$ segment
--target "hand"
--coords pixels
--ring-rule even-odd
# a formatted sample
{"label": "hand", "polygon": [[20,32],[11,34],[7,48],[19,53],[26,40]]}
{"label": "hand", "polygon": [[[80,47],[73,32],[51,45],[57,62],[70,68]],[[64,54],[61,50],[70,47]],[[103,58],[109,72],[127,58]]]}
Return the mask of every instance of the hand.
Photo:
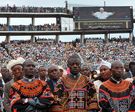
{"label": "hand", "polygon": [[22,98],[21,101],[23,104],[28,103],[28,98]]}
{"label": "hand", "polygon": [[29,97],[28,102],[29,104],[33,106],[36,106],[36,103],[34,99],[30,98]]}

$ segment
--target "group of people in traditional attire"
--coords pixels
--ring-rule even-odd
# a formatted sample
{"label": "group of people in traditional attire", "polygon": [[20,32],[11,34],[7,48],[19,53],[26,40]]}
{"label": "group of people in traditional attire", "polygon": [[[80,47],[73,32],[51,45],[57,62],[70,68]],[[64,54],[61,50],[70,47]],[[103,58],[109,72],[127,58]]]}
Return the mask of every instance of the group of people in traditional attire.
{"label": "group of people in traditional attire", "polygon": [[[76,53],[69,57],[67,61],[67,65],[70,70],[68,74],[61,74],[58,66],[54,65],[50,65],[47,70],[44,66],[40,66],[37,71],[36,64],[30,60],[24,60],[23,58],[19,58],[15,60],[11,60],[7,65],[7,68],[12,75],[12,80],[5,83],[3,88],[4,92],[2,96],[4,101],[2,102],[4,108],[3,111],[8,112],[135,112],[135,89],[134,72],[132,72],[132,76],[128,77],[124,77],[125,75],[125,71],[124,64],[120,61],[115,61],[111,63],[107,62],[103,60],[102,61],[99,66],[100,75],[94,80],[92,80],[91,75],[90,68],[86,65],[82,65],[80,56]],[[134,68],[133,66],[130,68]]]}

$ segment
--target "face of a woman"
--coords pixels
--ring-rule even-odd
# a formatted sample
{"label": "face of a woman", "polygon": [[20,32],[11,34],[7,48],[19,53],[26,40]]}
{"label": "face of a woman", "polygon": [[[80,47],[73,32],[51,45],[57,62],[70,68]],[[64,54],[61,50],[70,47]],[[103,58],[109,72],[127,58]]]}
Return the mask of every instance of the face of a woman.
{"label": "face of a woman", "polygon": [[110,67],[108,67],[104,65],[103,64],[100,68],[100,73],[101,77],[105,80],[108,80],[111,76],[111,72],[109,68]]}
{"label": "face of a woman", "polygon": [[20,79],[21,79],[23,75],[22,66],[23,65],[16,65],[12,67],[12,74],[15,78]]}

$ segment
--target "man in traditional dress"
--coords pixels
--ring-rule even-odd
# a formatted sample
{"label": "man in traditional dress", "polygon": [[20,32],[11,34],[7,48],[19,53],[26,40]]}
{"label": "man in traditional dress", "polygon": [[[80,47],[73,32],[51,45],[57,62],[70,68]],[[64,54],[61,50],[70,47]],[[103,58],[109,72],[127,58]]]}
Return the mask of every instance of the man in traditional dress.
{"label": "man in traditional dress", "polygon": [[86,75],[89,79],[90,81],[91,79],[91,74],[92,76],[91,72],[91,68],[86,64],[83,64],[81,67],[81,71],[79,72],[83,75]]}
{"label": "man in traditional dress", "polygon": [[[55,90],[55,97],[57,100],[59,104],[58,108],[53,108],[53,110],[52,112],[64,111],[65,112],[98,112],[99,108],[98,106],[97,99],[96,91],[94,87],[93,83],[89,82],[89,80],[87,76],[83,75],[80,74],[81,66],[81,61],[78,55],[76,54],[74,54],[68,59],[67,64],[70,69],[70,74],[62,77],[58,82],[58,83]],[[60,109],[61,107],[61,111]]]}
{"label": "man in traditional dress", "polygon": [[35,77],[35,71],[36,71],[34,62],[33,62],[30,60],[26,60],[23,64],[23,73],[24,75],[23,79],[20,80],[14,83],[13,82],[12,89],[10,91],[11,104],[12,112],[49,112],[48,110],[51,105],[53,102],[53,96],[51,92],[50,93],[50,89],[47,84],[47,83],[36,78]]}
{"label": "man in traditional dress", "polygon": [[50,88],[52,93],[54,92],[54,87],[55,89],[56,84],[60,77],[60,73],[59,69],[57,65],[50,65],[50,67],[48,69],[48,77],[47,81],[46,81]]}
{"label": "man in traditional dress", "polygon": [[122,78],[124,74],[124,65],[123,63],[119,61],[116,61],[112,63],[111,67],[112,77],[108,80],[103,83],[100,87],[99,92],[99,103],[101,108],[103,112],[135,112],[135,106],[134,102],[135,96],[135,90],[134,83],[133,85],[130,81],[124,80],[122,79],[124,78]]}
{"label": "man in traditional dress", "polygon": [[38,69],[38,76],[40,80],[46,81],[48,78],[48,71],[44,66],[40,66]]}

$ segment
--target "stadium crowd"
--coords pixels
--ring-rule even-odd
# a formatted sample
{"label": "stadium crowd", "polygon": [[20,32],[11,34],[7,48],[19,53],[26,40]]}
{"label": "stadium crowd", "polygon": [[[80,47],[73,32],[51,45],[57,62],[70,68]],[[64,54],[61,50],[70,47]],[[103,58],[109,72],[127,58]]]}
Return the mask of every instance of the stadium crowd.
{"label": "stadium crowd", "polygon": [[105,43],[102,41],[92,41],[88,42],[87,40],[87,43],[83,45],[80,43],[75,42],[67,43],[61,42],[57,44],[55,43],[49,42],[51,43],[31,43],[27,42],[19,43],[19,44],[16,42],[5,44],[4,47],[1,47],[0,54],[1,60],[0,58],[1,63],[9,60],[13,58],[13,59],[19,57],[23,57],[27,59],[30,58],[38,63],[42,64],[43,65],[48,65],[52,63],[62,66],[66,69],[65,62],[68,56],[75,52],[79,53],[83,59],[83,61],[87,62],[88,65],[93,65],[95,66],[98,62],[99,58],[101,58],[107,61],[111,62],[118,59],[122,60],[124,63],[127,62],[131,61],[135,59],[135,46],[130,43],[126,41],[122,42],[113,41],[106,43]]}
{"label": "stadium crowd", "polygon": [[70,42],[62,42],[56,43],[49,39],[47,40],[52,42],[47,42],[46,38],[44,42],[41,42],[45,39],[41,39],[41,41],[34,43],[27,41],[13,41],[10,43],[1,43],[0,50],[1,77],[0,80],[0,95],[1,111],[8,112],[74,112],[135,112],[135,90],[134,85],[135,69],[135,46],[131,43],[126,40],[114,39],[107,42],[101,39],[87,39],[84,45],[76,41]]}
{"label": "stadium crowd", "polygon": [[[4,42],[0,43],[0,112],[135,112],[135,43],[131,43],[128,39],[121,39],[123,38],[115,39],[115,38],[105,41],[102,39],[93,39],[89,38],[84,40],[84,44],[78,39],[72,42],[59,42],[57,43],[52,39],[35,38],[35,42],[25,41],[13,41],[9,43]],[[8,5],[0,8],[0,13],[6,13],[10,12],[17,13],[67,13],[71,12],[67,8],[67,0],[66,2],[65,8],[57,7],[34,7],[24,6],[18,7],[14,5],[10,6]],[[59,25],[55,24],[51,24],[37,25],[12,25],[0,24],[0,31],[60,31]]]}
{"label": "stadium crowd", "polygon": [[33,24],[27,25],[11,25],[7,26],[6,24],[0,24],[0,31],[60,31],[60,26],[61,25],[57,24],[52,23],[52,24],[37,25],[31,25]]}
{"label": "stadium crowd", "polygon": [[8,3],[7,6],[1,6],[0,8],[0,12],[9,12],[24,13],[67,13],[68,10],[66,8],[62,7],[36,7],[32,6],[34,7],[30,6],[24,6],[26,5],[22,6],[15,6],[17,5],[10,6]]}

